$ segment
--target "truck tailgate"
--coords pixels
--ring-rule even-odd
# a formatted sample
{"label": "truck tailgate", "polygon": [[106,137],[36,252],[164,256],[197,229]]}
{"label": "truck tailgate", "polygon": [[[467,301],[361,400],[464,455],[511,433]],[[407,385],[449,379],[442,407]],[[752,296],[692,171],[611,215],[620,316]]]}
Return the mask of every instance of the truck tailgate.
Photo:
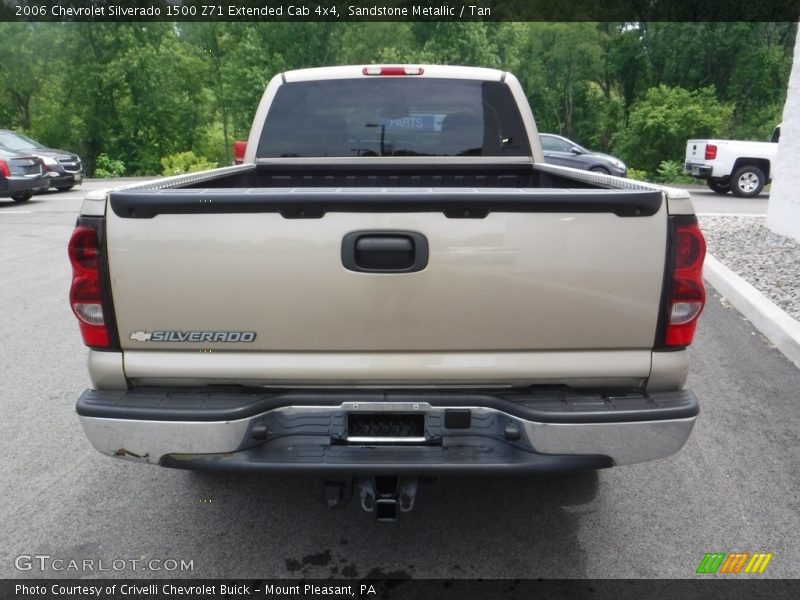
{"label": "truck tailgate", "polygon": [[[379,189],[294,191],[290,190],[211,190],[112,191],[107,216],[107,248],[118,331],[124,351],[231,351],[252,353],[318,352],[322,353],[395,352],[422,353],[619,350],[652,350],[664,275],[667,228],[666,203],[657,191],[617,190],[399,190]],[[416,272],[365,272],[346,268],[342,249],[352,232],[380,237],[413,234],[427,243],[426,265]]]}
{"label": "truck tailgate", "polygon": [[708,140],[693,139],[687,141],[685,156],[685,162],[690,163],[704,163],[706,160],[706,147]]}

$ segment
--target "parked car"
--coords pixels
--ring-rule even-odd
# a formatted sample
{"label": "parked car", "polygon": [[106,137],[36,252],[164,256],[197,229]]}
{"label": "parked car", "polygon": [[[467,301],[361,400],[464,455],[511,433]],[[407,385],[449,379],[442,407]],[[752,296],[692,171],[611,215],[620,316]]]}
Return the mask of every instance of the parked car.
{"label": "parked car", "polygon": [[684,165],[684,173],[693,177],[703,179],[711,190],[720,194],[731,192],[738,197],[750,198],[758,196],[766,185],[771,181],[774,162],[778,151],[778,141],[780,137],[780,124],[773,132],[769,142],[716,139],[691,139],[687,141]]}
{"label": "parked car", "polygon": [[617,158],[607,154],[591,151],[569,139],[558,135],[541,133],[540,135],[546,163],[586,170],[623,177],[627,175],[626,164]]}
{"label": "parked car", "polygon": [[47,189],[49,182],[42,159],[37,157],[13,152],[0,147],[0,198],[10,197],[17,202],[23,202],[29,200],[35,193]]}
{"label": "parked car", "polygon": [[34,140],[14,131],[2,129],[0,133],[0,146],[14,152],[19,152],[41,158],[46,168],[47,173],[50,178],[48,187],[53,187],[60,191],[66,191],[81,183],[84,175],[82,162],[79,156],[67,151],[49,148]]}

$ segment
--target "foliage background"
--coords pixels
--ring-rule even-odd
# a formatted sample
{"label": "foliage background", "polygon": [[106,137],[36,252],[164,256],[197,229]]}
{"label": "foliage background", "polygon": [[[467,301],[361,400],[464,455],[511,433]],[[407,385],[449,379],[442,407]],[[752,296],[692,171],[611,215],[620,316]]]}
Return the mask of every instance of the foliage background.
{"label": "foliage background", "polygon": [[796,26],[791,23],[585,23],[229,23],[154,23],[0,23],[0,127],[19,130],[49,145],[76,151],[84,158],[88,173],[153,174],[176,168],[230,163],[233,140],[246,138],[253,114],[268,79],[282,70],[323,65],[403,62],[459,64],[501,68],[515,73],[522,83],[541,131],[560,133],[594,149],[613,153],[650,178],[666,177],[682,159],[687,138],[712,136],[765,140],[781,117],[790,71]]}

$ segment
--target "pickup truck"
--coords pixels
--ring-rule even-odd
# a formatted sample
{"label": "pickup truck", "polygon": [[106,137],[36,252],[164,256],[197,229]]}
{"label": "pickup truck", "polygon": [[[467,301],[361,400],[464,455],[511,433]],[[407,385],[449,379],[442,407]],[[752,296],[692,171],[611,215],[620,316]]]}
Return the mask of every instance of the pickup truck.
{"label": "pickup truck", "polygon": [[91,386],[77,400],[77,414],[94,448],[111,457],[181,469],[308,473],[323,477],[327,505],[342,505],[357,488],[363,507],[387,521],[413,506],[418,480],[448,473],[485,475],[597,469],[652,460],[676,453],[689,437],[699,411],[696,395],[685,388],[688,351],[705,298],[701,272],[706,248],[688,192],[545,163],[533,115],[517,78],[500,70],[425,65],[318,68],[285,72],[270,80],[254,118],[242,164],[88,194],[68,248],[74,273],[70,301],[86,345]]}
{"label": "pickup truck", "polygon": [[709,188],[717,193],[724,194],[730,191],[736,196],[748,198],[758,196],[766,184],[771,181],[772,169],[778,149],[777,141],[780,130],[777,126],[770,142],[741,141],[716,139],[691,139],[687,141],[684,165],[684,173],[693,177],[704,179]]}

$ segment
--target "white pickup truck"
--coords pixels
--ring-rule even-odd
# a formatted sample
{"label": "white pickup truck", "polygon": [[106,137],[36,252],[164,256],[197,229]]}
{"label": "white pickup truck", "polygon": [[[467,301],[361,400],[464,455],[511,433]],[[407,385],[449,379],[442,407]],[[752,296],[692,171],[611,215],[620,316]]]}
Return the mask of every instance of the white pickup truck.
{"label": "white pickup truck", "polygon": [[739,141],[716,139],[691,139],[687,141],[684,166],[684,173],[691,176],[704,179],[710,189],[717,193],[724,194],[730,192],[739,197],[754,197],[759,195],[766,184],[771,181],[772,170],[778,150],[779,127],[777,127],[770,142]]}
{"label": "white pickup truck", "polygon": [[86,345],[92,386],[76,402],[80,421],[93,446],[107,456],[175,468],[308,473],[324,475],[327,503],[342,504],[358,486],[363,507],[388,520],[413,506],[417,477],[443,474],[503,474],[603,468],[657,459],[678,451],[687,440],[699,411],[695,395],[684,387],[690,345],[705,298],[701,274],[705,245],[687,192],[545,163],[534,119],[517,78],[498,70],[425,65],[322,68],[285,72],[271,79],[255,116],[243,164],[88,194],[68,248],[74,272],[70,300]]}

